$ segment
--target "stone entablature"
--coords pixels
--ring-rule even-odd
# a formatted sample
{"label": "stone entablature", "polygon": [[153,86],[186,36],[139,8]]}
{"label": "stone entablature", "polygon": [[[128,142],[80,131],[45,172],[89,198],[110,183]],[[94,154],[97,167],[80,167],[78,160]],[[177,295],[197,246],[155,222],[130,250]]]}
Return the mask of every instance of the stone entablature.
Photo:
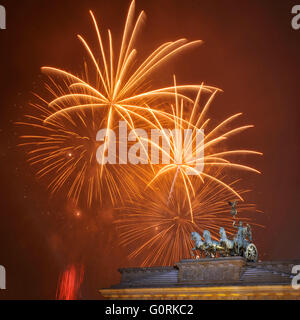
{"label": "stone entablature", "polygon": [[175,265],[178,269],[178,283],[181,284],[193,284],[193,285],[206,283],[210,284],[221,283],[230,283],[239,282],[242,270],[242,269],[246,264],[246,260],[242,257],[230,257],[232,258],[224,257],[226,258],[211,259],[213,258],[201,259],[197,260],[193,259],[187,260],[183,260]]}
{"label": "stone entablature", "polygon": [[300,260],[283,261],[248,262],[242,257],[225,257],[215,259],[211,258],[182,260],[173,267],[126,268],[119,270],[122,276],[120,284],[114,286],[109,289],[104,289],[100,290],[102,295],[110,299],[296,299],[300,299],[300,290],[293,289],[291,285],[292,277],[291,271],[294,265],[300,265]]}

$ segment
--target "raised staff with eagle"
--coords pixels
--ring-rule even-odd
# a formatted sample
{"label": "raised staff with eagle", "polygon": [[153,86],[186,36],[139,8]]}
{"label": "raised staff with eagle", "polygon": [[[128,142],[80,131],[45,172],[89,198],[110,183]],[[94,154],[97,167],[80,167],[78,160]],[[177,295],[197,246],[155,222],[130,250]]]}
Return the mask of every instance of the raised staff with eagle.
{"label": "raised staff with eagle", "polygon": [[237,207],[236,209],[238,202],[239,201],[230,201],[227,203],[231,206],[231,210],[230,212],[233,218],[235,219],[235,217],[237,214]]}

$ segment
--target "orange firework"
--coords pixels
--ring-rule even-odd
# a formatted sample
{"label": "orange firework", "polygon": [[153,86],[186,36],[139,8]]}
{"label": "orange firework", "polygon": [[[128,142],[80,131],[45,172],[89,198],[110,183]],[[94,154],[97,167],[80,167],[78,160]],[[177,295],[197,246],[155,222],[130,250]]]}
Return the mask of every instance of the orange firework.
{"label": "orange firework", "polygon": [[[145,193],[144,197],[136,201],[134,206],[130,206],[120,209],[120,213],[116,223],[119,234],[121,244],[125,246],[130,252],[129,259],[138,259],[142,266],[163,265],[171,265],[181,259],[190,258],[190,251],[193,245],[191,239],[191,232],[195,231],[202,235],[204,229],[210,230],[213,238],[219,239],[219,227],[225,227],[228,235],[234,234],[228,201],[232,200],[232,193],[222,185],[217,183],[213,180],[208,180],[203,184],[196,185],[196,196],[192,199],[192,203],[194,215],[194,223],[191,222],[190,215],[190,206],[187,200],[186,194],[182,192],[182,181],[179,181],[174,188],[174,196],[168,203],[169,184],[163,179],[157,188]],[[247,204],[243,203],[239,205],[239,220],[248,222],[251,220],[243,214],[257,211],[254,204]],[[226,180],[226,177],[219,172],[214,174],[221,180]],[[243,194],[250,191],[237,188],[238,194]],[[227,184],[231,187],[237,185],[238,180]],[[147,205],[145,209],[145,202]]]}
{"label": "orange firework", "polygon": [[[78,36],[91,59],[92,72],[89,72],[89,66],[85,64],[85,76],[81,77],[57,68],[43,66],[42,71],[49,76],[49,80],[45,85],[52,98],[46,100],[38,96],[41,102],[31,105],[34,110],[26,117],[28,121],[18,122],[29,129],[21,136],[25,141],[21,145],[26,147],[29,163],[36,168],[37,176],[48,179],[48,186],[53,194],[60,191],[64,186],[68,196],[78,202],[80,198],[85,199],[89,206],[97,199],[103,199],[103,192],[109,195],[113,204],[134,191],[134,181],[135,169],[131,177],[130,172],[130,166],[110,166],[105,163],[104,155],[109,145],[109,129],[116,128],[116,120],[124,120],[132,130],[136,127],[137,121],[142,121],[145,125],[157,127],[156,123],[149,119],[153,115],[170,122],[174,117],[166,111],[155,107],[157,99],[167,99],[174,96],[174,86],[151,90],[146,90],[150,75],[164,63],[177,54],[188,48],[198,45],[201,41],[188,42],[184,39],[165,43],[151,53],[141,64],[137,65],[134,60],[137,52],[135,48],[135,41],[144,17],[143,11],[134,23],[134,13],[135,1],[130,6],[117,59],[113,49],[112,33],[108,30],[108,48],[105,48],[99,27],[92,12],[90,12],[99,43],[99,54],[94,53],[82,36]],[[98,146],[96,139],[97,131],[101,128],[106,128],[106,135],[104,141],[104,150],[100,166],[96,161],[95,153]],[[177,86],[177,95],[186,101],[192,101],[185,93],[189,90],[194,91],[200,89],[200,85]],[[202,85],[202,91],[212,92],[215,88]],[[91,81],[91,76],[93,72],[97,75]]]}
{"label": "orange firework", "polygon": [[[64,78],[71,82],[69,86],[69,92],[61,95],[49,103],[52,113],[44,119],[44,123],[51,122],[61,115],[79,110],[90,108],[98,108],[106,110],[106,123],[107,133],[105,141],[105,149],[108,148],[109,140],[108,132],[112,126],[113,120],[116,116],[126,121],[131,128],[134,129],[134,122],[132,116],[138,117],[147,122],[147,118],[140,113],[149,109],[143,105],[147,102],[153,101],[153,98],[161,97],[165,98],[173,95],[173,87],[167,87],[154,90],[145,90],[146,82],[149,76],[165,62],[175,55],[186,49],[200,44],[203,41],[197,40],[192,42],[188,42],[184,39],[165,43],[150,54],[147,59],[136,68],[134,61],[137,52],[134,47],[136,38],[141,26],[144,16],[144,11],[140,13],[135,23],[134,22],[135,1],[132,1],[127,17],[118,58],[115,60],[112,37],[110,30],[108,30],[109,46],[108,52],[105,51],[99,27],[95,18],[91,10],[90,12],[96,31],[98,37],[100,56],[100,62],[96,57],[91,48],[83,37],[79,35],[78,37],[85,47],[95,69],[97,74],[96,85],[92,85],[88,82],[68,72],[56,68],[48,67],[43,67],[42,70],[47,74]],[[196,85],[178,86],[178,90],[194,90],[200,87]],[[152,110],[169,119],[169,115],[161,110]],[[212,87],[205,86],[204,90],[211,91]],[[187,96],[180,94],[183,99],[190,100]],[[105,164],[101,163],[101,175]]]}
{"label": "orange firework", "polygon": [[[246,170],[251,172],[260,173],[258,170],[245,165],[232,162],[226,156],[249,154],[262,155],[261,152],[250,150],[228,150],[224,151],[224,146],[220,148],[220,143],[232,136],[252,127],[252,125],[241,126],[232,128],[229,130],[225,127],[242,114],[240,113],[231,116],[227,118],[215,127],[207,130],[210,119],[205,116],[213,99],[218,90],[215,90],[204,103],[202,110],[201,107],[200,98],[203,94],[203,87],[201,86],[191,108],[191,112],[186,112],[183,108],[190,109],[191,104],[178,99],[176,81],[174,87],[175,93],[175,106],[171,105],[173,120],[169,125],[168,133],[163,128],[154,113],[153,115],[162,134],[162,145],[149,141],[152,146],[161,152],[162,156],[166,158],[165,164],[160,166],[160,168],[148,184],[150,186],[157,181],[157,183],[161,183],[161,179],[172,177],[167,204],[171,199],[176,180],[181,179],[183,183],[183,189],[186,194],[190,210],[190,217],[192,224],[194,221],[192,199],[195,195],[195,190],[194,185],[199,178],[204,184],[204,179],[212,180],[229,190],[234,197],[243,200],[240,194],[227,184],[210,172],[210,168],[229,168],[233,169]],[[169,152],[166,152],[166,145]]]}

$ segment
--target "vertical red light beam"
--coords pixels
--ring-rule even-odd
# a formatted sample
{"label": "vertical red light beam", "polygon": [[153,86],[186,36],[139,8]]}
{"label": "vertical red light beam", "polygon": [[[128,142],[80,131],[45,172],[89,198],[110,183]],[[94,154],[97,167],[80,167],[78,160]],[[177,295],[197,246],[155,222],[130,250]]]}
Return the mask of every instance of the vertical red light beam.
{"label": "vertical red light beam", "polygon": [[81,285],[83,281],[84,273],[84,266],[80,264],[81,265],[77,265],[73,264],[68,266],[65,271],[63,271],[60,275],[57,288],[56,297],[57,300],[76,300],[80,298],[79,296],[79,292]]}

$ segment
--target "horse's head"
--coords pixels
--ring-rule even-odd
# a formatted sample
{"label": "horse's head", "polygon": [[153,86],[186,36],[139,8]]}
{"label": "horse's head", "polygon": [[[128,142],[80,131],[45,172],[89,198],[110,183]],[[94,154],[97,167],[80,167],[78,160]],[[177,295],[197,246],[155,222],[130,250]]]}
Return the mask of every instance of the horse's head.
{"label": "horse's head", "polygon": [[219,233],[221,237],[226,237],[226,232],[224,228],[222,227],[220,227]]}
{"label": "horse's head", "polygon": [[203,232],[203,236],[205,240],[211,240],[211,236],[209,231],[208,230],[204,230]]}
{"label": "horse's head", "polygon": [[196,241],[197,240],[201,240],[201,236],[196,232],[191,232],[191,240]]}

